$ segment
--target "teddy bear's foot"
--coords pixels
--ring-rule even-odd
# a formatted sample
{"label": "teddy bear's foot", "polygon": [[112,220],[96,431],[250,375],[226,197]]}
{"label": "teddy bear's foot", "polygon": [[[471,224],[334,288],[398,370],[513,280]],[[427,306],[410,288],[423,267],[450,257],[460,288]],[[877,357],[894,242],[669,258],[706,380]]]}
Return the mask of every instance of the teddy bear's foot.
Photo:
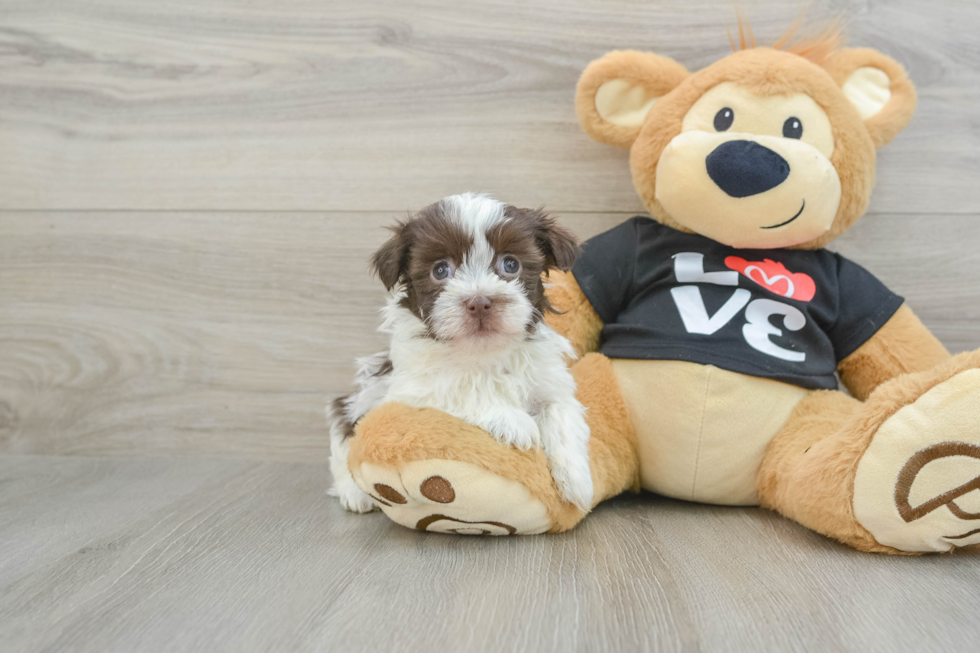
{"label": "teddy bear's foot", "polygon": [[927,371],[899,376],[879,386],[864,403],[836,391],[815,392],[802,401],[768,449],[759,474],[761,503],[815,530],[864,551],[899,554],[945,551],[980,543],[980,351],[958,355]]}
{"label": "teddy bear's foot", "polygon": [[545,504],[533,497],[523,485],[492,473],[477,465],[458,461],[431,459],[405,463],[397,467],[387,467],[365,462],[352,472],[356,481],[371,497],[388,517],[401,525],[421,531],[481,535],[508,535],[544,533],[554,528]]}
{"label": "teddy bear's foot", "polygon": [[357,434],[350,440],[349,467],[353,480],[390,519],[406,527],[423,531],[469,534],[513,535],[565,530],[579,521],[585,514],[573,505],[562,501],[550,475],[544,454],[539,450],[523,451],[500,444],[488,433],[438,410],[414,408],[400,403],[388,403],[374,410],[359,422]]}
{"label": "teddy bear's foot", "polygon": [[913,402],[899,409],[880,426],[858,465],[854,483],[854,509],[857,520],[881,544],[905,551],[948,551],[958,547],[980,544],[980,370],[974,369],[962,372],[933,387]]}

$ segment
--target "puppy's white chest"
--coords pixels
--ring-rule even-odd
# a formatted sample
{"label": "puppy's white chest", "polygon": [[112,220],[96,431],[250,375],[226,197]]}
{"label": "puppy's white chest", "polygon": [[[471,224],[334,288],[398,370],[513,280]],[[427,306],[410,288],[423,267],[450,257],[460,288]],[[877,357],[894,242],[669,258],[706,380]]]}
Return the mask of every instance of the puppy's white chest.
{"label": "puppy's white chest", "polygon": [[478,421],[480,416],[504,407],[527,411],[533,403],[531,388],[526,379],[505,366],[482,370],[435,369],[411,370],[395,373],[390,386],[388,400],[405,402],[415,406],[437,408],[468,421]]}

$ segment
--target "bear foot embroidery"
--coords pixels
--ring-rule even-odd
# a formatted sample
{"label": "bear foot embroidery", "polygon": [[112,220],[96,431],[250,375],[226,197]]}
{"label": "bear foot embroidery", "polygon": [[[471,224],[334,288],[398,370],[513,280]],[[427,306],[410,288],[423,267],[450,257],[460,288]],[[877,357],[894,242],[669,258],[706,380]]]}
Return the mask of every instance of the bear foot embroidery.
{"label": "bear foot embroidery", "polygon": [[492,473],[476,465],[450,460],[425,460],[407,463],[395,468],[365,463],[352,471],[355,481],[377,504],[390,519],[406,527],[420,531],[470,535],[509,535],[547,532],[553,525],[544,504],[533,497],[523,485]]}

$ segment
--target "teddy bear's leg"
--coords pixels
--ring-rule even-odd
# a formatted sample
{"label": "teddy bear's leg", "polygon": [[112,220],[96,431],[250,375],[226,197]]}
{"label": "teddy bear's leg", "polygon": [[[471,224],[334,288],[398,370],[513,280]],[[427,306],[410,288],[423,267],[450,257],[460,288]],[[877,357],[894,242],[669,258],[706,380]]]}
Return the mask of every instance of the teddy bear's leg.
{"label": "teddy bear's leg", "polygon": [[[565,531],[575,525],[586,514],[560,499],[542,451],[523,451],[501,445],[488,433],[438,410],[413,408],[401,403],[388,403],[372,411],[360,421],[350,443],[349,467],[357,484],[374,499],[388,517],[402,525],[424,531],[503,535]],[[590,463],[595,491],[595,503],[630,489],[639,489],[635,435],[609,359],[597,354],[587,355],[571,369],[578,384],[578,398],[588,408],[586,417],[590,427]]]}
{"label": "teddy bear's leg", "polygon": [[942,551],[980,543],[980,352],[967,352],[925,372],[904,375],[880,385],[863,404],[840,392],[817,392],[802,401],[768,449],[760,471],[761,503],[811,528],[864,551],[899,553]]}

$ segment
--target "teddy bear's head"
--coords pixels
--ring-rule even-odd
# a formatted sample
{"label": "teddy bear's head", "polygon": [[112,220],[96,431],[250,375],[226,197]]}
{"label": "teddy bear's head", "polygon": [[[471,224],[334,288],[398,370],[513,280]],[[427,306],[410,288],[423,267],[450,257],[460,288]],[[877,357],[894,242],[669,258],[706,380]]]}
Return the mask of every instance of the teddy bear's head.
{"label": "teddy bear's head", "polygon": [[915,109],[916,93],[901,65],[873,49],[840,49],[837,31],[790,45],[786,36],[772,47],[747,47],[743,36],[742,49],[693,74],[671,59],[651,53],[616,50],[589,64],[577,87],[576,107],[583,129],[596,140],[631,150],[631,168],[635,188],[653,217],[664,224],[739,248],[821,248],[844,231],[866,211],[875,177],[875,149],[887,143],[907,125]]}

